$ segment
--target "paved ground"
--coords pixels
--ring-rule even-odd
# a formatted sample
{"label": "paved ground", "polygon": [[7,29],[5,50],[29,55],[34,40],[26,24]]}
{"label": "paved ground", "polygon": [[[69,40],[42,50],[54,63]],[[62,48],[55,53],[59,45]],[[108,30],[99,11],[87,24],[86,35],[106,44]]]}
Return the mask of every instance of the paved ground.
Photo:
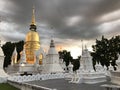
{"label": "paved ground", "polygon": [[50,80],[40,81],[36,81],[28,82],[29,84],[33,84],[45,87],[53,89],[62,90],[106,90],[100,86],[107,83],[108,82],[103,83],[93,84],[78,84],[68,83],[69,81],[68,80],[60,79],[56,79],[54,80]]}

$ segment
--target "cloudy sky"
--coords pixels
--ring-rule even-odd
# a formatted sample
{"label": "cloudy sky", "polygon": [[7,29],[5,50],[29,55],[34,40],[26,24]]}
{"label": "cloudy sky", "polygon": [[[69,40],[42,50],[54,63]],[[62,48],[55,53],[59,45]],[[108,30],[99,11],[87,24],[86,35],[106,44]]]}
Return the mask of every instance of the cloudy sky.
{"label": "cloudy sky", "polygon": [[95,39],[99,39],[103,35],[108,38],[120,34],[120,0],[0,0],[0,21],[1,19],[0,26],[0,38],[3,42],[10,41],[16,41],[25,40],[25,36],[26,34],[29,30],[29,26],[31,21],[32,9],[33,5],[34,5],[36,12],[35,10],[37,26],[37,30],[40,36],[41,44],[41,46],[47,50],[48,50],[49,45],[51,37],[52,36],[54,37],[56,44],[57,49],[60,50],[65,49],[70,50],[75,59],[78,55],[82,54],[81,53],[81,40],[83,40],[83,44],[85,45],[86,44],[88,48],[88,49],[92,50],[91,45],[95,44]]}

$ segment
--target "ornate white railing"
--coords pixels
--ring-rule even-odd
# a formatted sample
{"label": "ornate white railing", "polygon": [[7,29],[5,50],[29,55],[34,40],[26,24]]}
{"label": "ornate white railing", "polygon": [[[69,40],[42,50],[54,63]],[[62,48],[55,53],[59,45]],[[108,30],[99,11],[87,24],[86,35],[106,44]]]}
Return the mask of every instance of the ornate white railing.
{"label": "ornate white railing", "polygon": [[42,80],[55,79],[64,78],[65,76],[66,75],[62,73],[59,73],[55,74],[41,74],[31,75],[25,76],[27,75],[21,76],[10,76],[8,79],[8,80],[18,82],[25,82],[37,80]]}

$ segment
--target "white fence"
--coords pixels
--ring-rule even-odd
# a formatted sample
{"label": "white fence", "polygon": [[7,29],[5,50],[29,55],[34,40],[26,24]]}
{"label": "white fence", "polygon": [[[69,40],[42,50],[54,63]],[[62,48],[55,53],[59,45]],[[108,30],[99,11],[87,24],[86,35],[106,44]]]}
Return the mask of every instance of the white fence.
{"label": "white fence", "polygon": [[27,75],[21,76],[10,76],[8,79],[8,80],[18,82],[25,82],[37,80],[42,80],[55,79],[64,78],[65,76],[66,75],[62,73],[59,73],[55,74],[41,74],[31,75],[25,76]]}

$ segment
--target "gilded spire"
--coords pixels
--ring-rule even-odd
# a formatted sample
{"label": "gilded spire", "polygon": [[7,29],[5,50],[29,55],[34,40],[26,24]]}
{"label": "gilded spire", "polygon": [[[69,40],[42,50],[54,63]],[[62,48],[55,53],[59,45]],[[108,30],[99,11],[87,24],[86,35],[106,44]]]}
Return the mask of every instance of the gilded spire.
{"label": "gilded spire", "polygon": [[36,25],[35,20],[35,8],[33,6],[32,14],[32,18],[31,25]]}
{"label": "gilded spire", "polygon": [[33,6],[32,15],[32,20],[30,26],[30,30],[36,31],[36,27],[35,16],[35,8]]}

